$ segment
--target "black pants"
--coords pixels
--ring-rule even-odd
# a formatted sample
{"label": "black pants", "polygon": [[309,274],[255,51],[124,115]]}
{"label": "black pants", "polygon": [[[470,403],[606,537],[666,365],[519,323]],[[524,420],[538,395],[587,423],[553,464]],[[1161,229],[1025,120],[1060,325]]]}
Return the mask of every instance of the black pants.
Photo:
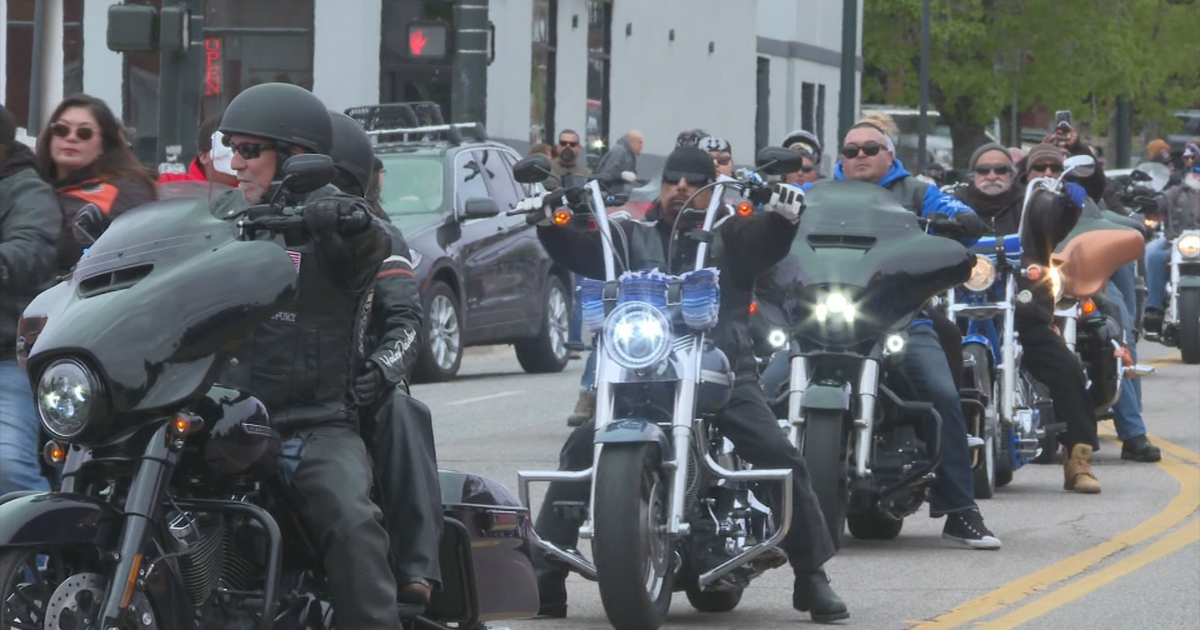
{"label": "black pants", "polygon": [[1049,389],[1053,402],[1053,407],[1056,420],[1067,423],[1066,432],[1058,436],[1059,442],[1069,449],[1076,444],[1087,444],[1094,447],[1097,442],[1097,423],[1082,367],[1076,355],[1067,347],[1065,342],[1049,325],[1031,322],[1025,323],[1018,322],[1019,339],[1024,352],[1020,365]]}
{"label": "black pants", "polygon": [[364,432],[376,473],[378,494],[384,512],[397,582],[403,584],[419,579],[440,583],[441,578],[438,551],[443,528],[443,510],[430,410],[424,404],[408,395],[402,388],[395,388],[368,413],[364,413]]}
{"label": "black pants", "polygon": [[379,507],[371,500],[372,472],[367,450],[361,437],[348,423],[312,427],[295,432],[285,444],[285,459],[292,483],[300,497],[300,514],[315,539],[327,579],[338,628],[342,630],[399,630],[401,626],[396,603],[396,582],[387,560],[388,540]]}
{"label": "black pants", "polygon": [[[733,442],[741,458],[759,468],[791,468],[793,472],[793,518],[790,529],[782,545],[797,572],[817,570],[836,553],[817,499],[803,457],[787,440],[765,400],[758,382],[746,382],[735,387],[730,402],[714,422],[723,434]],[[555,503],[564,501],[588,504],[590,487],[587,482],[551,482],[534,528],[542,538],[563,547],[573,548],[577,545],[579,522],[565,519],[554,508]],[[594,420],[578,427],[569,437],[560,454],[560,470],[583,470],[592,465],[594,438]],[[549,564],[543,553],[537,552],[534,557],[540,574],[565,574],[565,569]]]}

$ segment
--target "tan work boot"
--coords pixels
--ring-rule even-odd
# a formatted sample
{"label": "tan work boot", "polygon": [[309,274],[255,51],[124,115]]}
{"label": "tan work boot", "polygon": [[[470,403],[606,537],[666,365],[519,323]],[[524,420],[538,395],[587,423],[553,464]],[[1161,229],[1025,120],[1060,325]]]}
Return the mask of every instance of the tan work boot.
{"label": "tan work boot", "polygon": [[596,394],[594,390],[587,389],[581,391],[574,412],[568,417],[567,424],[572,427],[578,427],[591,420],[595,412],[596,402]]}
{"label": "tan work boot", "polygon": [[1064,489],[1086,494],[1097,494],[1101,492],[1101,486],[1092,471],[1090,461],[1093,450],[1091,446],[1084,444],[1077,444],[1068,452],[1064,446],[1063,462],[1064,468]]}

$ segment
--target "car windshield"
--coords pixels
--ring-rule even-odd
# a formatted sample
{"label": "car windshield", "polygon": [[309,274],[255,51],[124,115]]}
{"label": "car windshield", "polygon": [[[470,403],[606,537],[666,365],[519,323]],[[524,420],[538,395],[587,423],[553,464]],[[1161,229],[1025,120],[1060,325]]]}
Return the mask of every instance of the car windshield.
{"label": "car windshield", "polygon": [[385,172],[383,185],[380,196],[380,202],[386,212],[393,217],[404,215],[423,214],[440,212],[443,206],[445,189],[444,182],[444,165],[440,157],[407,155],[386,155],[380,156]]}

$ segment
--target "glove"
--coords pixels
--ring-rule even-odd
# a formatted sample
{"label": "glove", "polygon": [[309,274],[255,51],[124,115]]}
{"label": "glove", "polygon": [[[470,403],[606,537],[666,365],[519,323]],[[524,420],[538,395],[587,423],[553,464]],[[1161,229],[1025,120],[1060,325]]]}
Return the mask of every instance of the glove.
{"label": "glove", "polygon": [[526,223],[530,225],[536,225],[549,226],[552,222],[553,212],[549,205],[545,203],[546,198],[551,194],[548,192],[543,192],[537,195],[520,200],[513,209],[517,212],[526,214]]}
{"label": "glove", "polygon": [[805,192],[799,188],[785,183],[776,183],[771,188],[771,198],[764,206],[765,211],[778,213],[794,224],[798,223],[805,208]]}
{"label": "glove", "polygon": [[304,208],[304,224],[311,233],[319,235],[337,233],[345,235],[354,235],[367,229],[373,220],[363,200],[345,196],[318,199]]}
{"label": "glove", "polygon": [[978,215],[972,212],[959,212],[953,216],[953,220],[959,225],[959,234],[966,238],[976,239],[988,232],[988,226]]}
{"label": "glove", "polygon": [[1087,192],[1083,187],[1078,184],[1071,182],[1065,184],[1064,190],[1072,205],[1078,208],[1083,208],[1087,197]]}
{"label": "glove", "polygon": [[380,368],[372,362],[368,361],[359,375],[355,378],[354,385],[355,393],[361,405],[371,405],[379,399],[384,389],[385,382]]}

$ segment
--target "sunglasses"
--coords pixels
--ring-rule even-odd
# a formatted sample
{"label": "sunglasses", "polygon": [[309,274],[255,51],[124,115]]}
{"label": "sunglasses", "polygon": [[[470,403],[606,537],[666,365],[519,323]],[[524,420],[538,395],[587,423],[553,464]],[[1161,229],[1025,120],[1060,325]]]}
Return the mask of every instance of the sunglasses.
{"label": "sunglasses", "polygon": [[719,156],[713,158],[715,163],[722,166],[729,165],[732,161],[731,156]]}
{"label": "sunglasses", "polygon": [[1029,172],[1048,172],[1057,174],[1061,174],[1063,171],[1063,166],[1060,164],[1040,164],[1036,165],[1029,166]]}
{"label": "sunglasses", "polygon": [[580,143],[577,141],[575,142],[560,140],[558,145],[565,147],[578,147]]}
{"label": "sunglasses", "polygon": [[96,132],[92,127],[81,127],[73,128],[66,124],[59,122],[55,122],[50,127],[52,134],[60,138],[67,138],[71,135],[73,130],[78,139],[85,142],[91,139],[95,136]]}
{"label": "sunglasses", "polygon": [[663,175],[662,179],[663,183],[676,184],[683,179],[687,185],[694,187],[702,187],[712,183],[711,178],[704,174],[670,171],[666,171]]}
{"label": "sunglasses", "polygon": [[272,151],[276,149],[275,145],[267,143],[259,143],[247,142],[235,143],[227,141],[225,143],[231,150],[239,155],[246,160],[258,159],[263,151]]}
{"label": "sunglasses", "polygon": [[1006,165],[979,165],[975,167],[974,172],[979,175],[985,176],[991,173],[994,173],[1001,176],[1010,174],[1010,167]]}
{"label": "sunglasses", "polygon": [[868,157],[875,157],[884,148],[881,144],[874,142],[868,142],[860,146],[852,144],[844,146],[841,152],[844,157],[848,159],[856,158],[859,155],[860,151]]}
{"label": "sunglasses", "polygon": [[806,174],[810,174],[816,170],[816,166],[802,166],[799,172],[802,172]]}

